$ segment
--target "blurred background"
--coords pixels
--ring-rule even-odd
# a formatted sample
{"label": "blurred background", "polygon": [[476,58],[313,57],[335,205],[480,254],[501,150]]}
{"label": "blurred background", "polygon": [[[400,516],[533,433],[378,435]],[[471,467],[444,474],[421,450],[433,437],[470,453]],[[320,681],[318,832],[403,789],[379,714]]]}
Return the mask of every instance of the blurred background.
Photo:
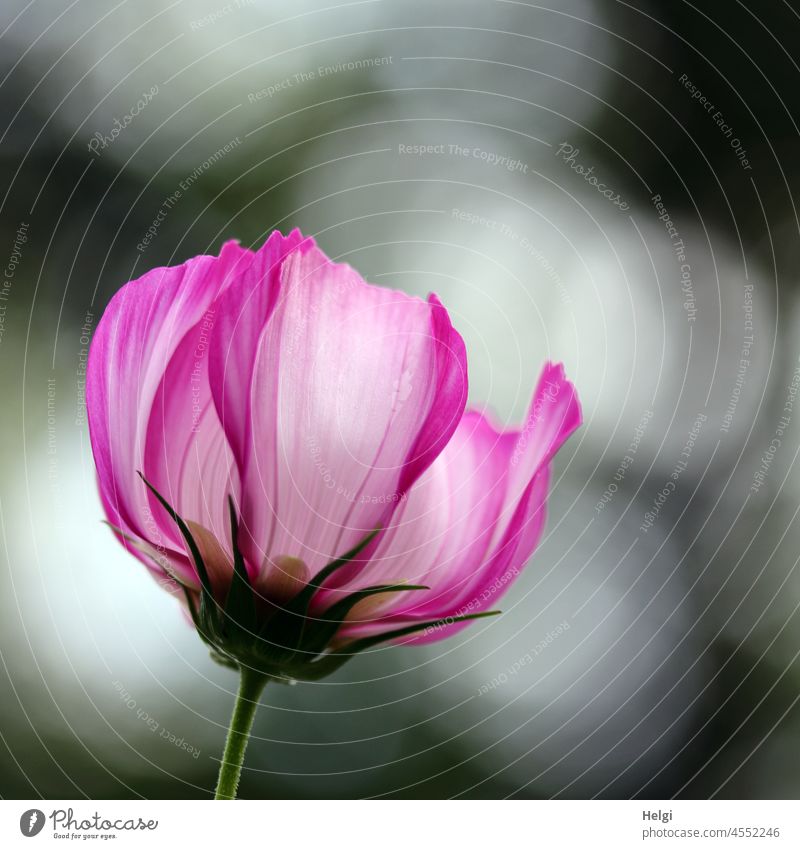
{"label": "blurred background", "polygon": [[468,343],[472,402],[490,404],[504,422],[521,423],[543,359],[563,360],[584,401],[585,425],[557,458],[546,539],[501,605],[505,615],[473,626],[449,642],[364,655],[322,683],[267,688],[241,785],[244,797],[798,797],[800,793],[800,525],[800,432],[798,308],[800,145],[800,9],[796,2],[553,0],[542,5],[514,0],[293,0],[201,0],[50,3],[4,0],[0,14],[0,460],[0,796],[207,798],[212,789],[237,680],[212,662],[174,603],[103,527],[83,407],[86,351],[105,305],[119,286],[150,268],[216,250],[229,237],[255,247],[274,229],[298,227],[374,283],[441,297]]}

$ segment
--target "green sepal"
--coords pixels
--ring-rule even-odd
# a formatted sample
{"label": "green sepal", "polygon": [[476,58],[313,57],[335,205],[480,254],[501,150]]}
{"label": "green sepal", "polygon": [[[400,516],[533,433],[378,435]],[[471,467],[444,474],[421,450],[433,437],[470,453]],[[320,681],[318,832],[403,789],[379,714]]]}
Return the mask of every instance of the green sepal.
{"label": "green sepal", "polygon": [[183,586],[184,593],[191,618],[195,627],[202,636],[201,629],[201,625],[198,612],[191,594],[187,588]]}
{"label": "green sepal", "polygon": [[204,591],[200,594],[199,614],[198,616],[200,623],[201,634],[210,645],[216,646],[220,640],[223,634],[220,613],[220,607],[216,601]]}
{"label": "green sepal", "polygon": [[354,606],[362,600],[371,596],[384,593],[410,591],[428,590],[431,588],[423,585],[396,584],[392,585],[378,585],[362,589],[354,592],[336,602],[313,620],[313,624],[307,626],[305,639],[302,647],[304,651],[316,654],[322,651],[335,635]]}
{"label": "green sepal", "polygon": [[211,648],[210,655],[211,659],[219,665],[229,669],[239,670],[240,666],[237,661],[222,654],[219,650],[212,646]]}
{"label": "green sepal", "polygon": [[232,497],[228,495],[228,502],[231,530],[231,540],[234,563],[233,573],[225,604],[226,630],[238,630],[245,639],[252,639],[257,631],[255,598],[244,560],[238,545],[238,519]]}
{"label": "green sepal", "polygon": [[335,559],[320,570],[309,582],[285,607],[286,611],[302,616],[306,614],[311,601],[314,595],[328,577],[341,568],[347,565],[365,549],[381,530],[380,526],[370,532],[355,546],[340,557]]}
{"label": "green sepal", "polygon": [[390,631],[355,640],[337,650],[324,655],[318,660],[306,665],[302,672],[303,680],[318,680],[332,673],[337,670],[355,655],[380,643],[410,635],[429,628],[444,627],[461,622],[498,615],[502,611],[488,611],[455,617],[448,617],[407,626]]}
{"label": "green sepal", "polygon": [[213,633],[207,633],[208,623],[204,620],[208,617],[204,607],[202,597],[201,598],[201,608],[199,613],[189,590],[184,586],[184,592],[188,609],[195,628],[202,641],[211,649],[212,657],[218,650],[213,640]]}
{"label": "green sepal", "polygon": [[283,648],[288,649],[289,653],[287,660],[291,661],[295,654],[303,650],[302,644],[308,621],[308,609],[312,599],[325,580],[338,570],[349,564],[368,546],[381,530],[380,526],[369,533],[351,549],[325,566],[311,579],[305,587],[278,612],[272,621],[270,628],[274,628],[276,632],[286,635],[286,644]]}
{"label": "green sepal", "polygon": [[203,593],[213,598],[211,585],[207,570],[197,545],[185,522],[140,471],[136,472],[177,525],[192,555],[200,580]]}

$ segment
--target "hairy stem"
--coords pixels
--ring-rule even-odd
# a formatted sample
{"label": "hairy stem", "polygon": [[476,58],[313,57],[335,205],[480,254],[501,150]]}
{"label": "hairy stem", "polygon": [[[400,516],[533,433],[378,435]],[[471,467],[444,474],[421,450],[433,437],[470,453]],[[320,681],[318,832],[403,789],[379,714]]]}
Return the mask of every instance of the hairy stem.
{"label": "hairy stem", "polygon": [[235,799],[245,754],[259,699],[267,680],[266,676],[253,670],[242,667],[239,688],[220,767],[215,799]]}

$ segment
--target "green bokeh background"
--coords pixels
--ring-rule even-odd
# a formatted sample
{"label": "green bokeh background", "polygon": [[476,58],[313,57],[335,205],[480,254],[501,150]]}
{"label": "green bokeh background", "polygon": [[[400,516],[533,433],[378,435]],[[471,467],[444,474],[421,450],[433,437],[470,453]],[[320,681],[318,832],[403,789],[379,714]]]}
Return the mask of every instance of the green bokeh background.
{"label": "green bokeh background", "polygon": [[[472,403],[488,402],[502,421],[520,422],[544,358],[564,360],[585,404],[586,426],[557,459],[547,536],[529,567],[502,602],[504,617],[476,625],[448,643],[371,653],[320,684],[267,688],[241,786],[245,797],[723,797],[796,797],[800,683],[798,422],[791,416],[761,490],[750,488],[781,419],[797,364],[799,18],[796,3],[619,3],[608,0],[566,0],[545,6],[507,2],[232,2],[27,4],[6,0],[0,13],[0,258],[5,276],[0,423],[0,796],[208,798],[237,682],[230,672],[215,666],[171,600],[103,528],[81,398],[86,342],[114,291],[147,269],[218,249],[227,237],[256,246],[275,228],[302,227],[333,257],[353,264],[371,282],[442,296],[469,345]],[[700,411],[708,416],[685,474],[651,532],[638,527],[674,466]],[[660,194],[686,245],[697,321],[690,323],[672,243],[651,198]],[[626,212],[609,203],[556,153],[564,142],[630,205]],[[606,508],[596,510],[645,412],[653,413],[633,464]],[[739,365],[750,284],[755,342],[742,380]],[[165,202],[182,189],[144,251],[137,248]],[[93,134],[110,135],[115,119],[128,124],[104,149],[90,151]],[[715,113],[748,152],[745,170]],[[680,81],[684,74],[715,107],[708,111]],[[442,145],[447,153],[404,154],[413,145]],[[136,100],[156,85],[158,92],[135,116]],[[512,168],[491,164],[481,152],[520,163]],[[534,662],[510,670],[544,640]],[[720,427],[735,397],[731,428]]]}

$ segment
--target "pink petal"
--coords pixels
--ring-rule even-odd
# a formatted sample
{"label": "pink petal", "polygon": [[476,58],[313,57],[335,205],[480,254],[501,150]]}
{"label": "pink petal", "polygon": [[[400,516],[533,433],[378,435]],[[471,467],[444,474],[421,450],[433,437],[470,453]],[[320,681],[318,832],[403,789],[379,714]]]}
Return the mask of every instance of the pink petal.
{"label": "pink petal", "polygon": [[280,282],[283,260],[295,249],[307,250],[314,245],[313,239],[305,239],[296,228],[286,238],[278,231],[273,232],[261,249],[255,254],[250,264],[233,281],[218,304],[214,334],[211,340],[209,355],[209,382],[216,407],[240,470],[245,468],[253,438],[251,434],[251,402],[253,369],[262,334],[272,314],[280,294]]}
{"label": "pink petal", "polygon": [[250,398],[250,417],[244,451],[242,511],[248,558],[256,562],[286,554],[304,560],[313,574],[390,516],[404,490],[430,464],[458,424],[466,395],[466,370],[463,344],[438,301],[428,304],[404,294],[368,285],[352,268],[332,262],[315,247],[293,251],[283,265],[279,296],[256,349]]}
{"label": "pink petal", "polygon": [[[179,374],[185,374],[186,353],[207,310],[241,267],[251,261],[252,254],[231,241],[224,246],[219,257],[200,256],[174,268],[156,268],[122,288],[109,303],[92,342],[87,369],[87,405],[90,433],[98,474],[100,490],[110,522],[129,534],[175,554],[179,561],[186,556],[170,519],[137,477],[137,471],[154,470],[159,456],[180,467],[190,452],[191,433],[182,433],[187,445],[175,454],[158,445],[157,434],[176,439],[180,435],[160,412],[170,407],[170,420],[178,409],[182,423],[187,417],[188,383],[172,386],[162,381],[175,354],[182,351]],[[171,464],[157,478],[168,483],[164,494],[166,498],[191,490],[191,482],[204,474],[198,465],[183,474]],[[222,451],[209,421],[198,438],[200,449],[214,444]],[[161,420],[151,427],[153,409]],[[177,392],[175,401],[168,399],[170,388]],[[188,516],[203,521],[205,516]]]}
{"label": "pink petal", "polygon": [[435,616],[448,604],[448,598],[469,580],[486,556],[505,497],[508,462],[515,440],[513,436],[500,434],[483,414],[468,410],[444,451],[411,490],[392,518],[392,523],[368,565],[360,569],[353,581],[337,590],[338,595],[372,585],[404,582],[431,586],[431,591],[405,594],[389,607],[393,613],[408,612],[408,605],[423,618],[428,612]]}
{"label": "pink petal", "polygon": [[[221,540],[229,538],[229,517],[226,496],[230,494],[239,499],[239,478],[238,471],[212,399],[208,382],[208,344],[214,333],[214,309],[213,305],[201,321],[186,335],[170,359],[152,404],[147,430],[143,470],[145,476],[185,520],[197,523]],[[173,521],[166,520],[164,534],[178,551],[185,544]],[[163,510],[158,504],[154,509]]]}
{"label": "pink petal", "polygon": [[[405,580],[431,587],[430,591],[402,593],[386,599],[372,622],[349,626],[341,635],[351,637],[386,631],[409,624],[474,613],[494,608],[535,550],[544,526],[551,457],[582,421],[574,386],[565,379],[562,366],[545,365],[524,430],[501,432],[479,413],[466,413],[455,435],[431,468],[410,491],[407,501],[394,517],[395,528],[385,537],[373,559],[350,588]],[[465,625],[457,623],[409,639],[416,642],[429,642],[448,636]]]}

